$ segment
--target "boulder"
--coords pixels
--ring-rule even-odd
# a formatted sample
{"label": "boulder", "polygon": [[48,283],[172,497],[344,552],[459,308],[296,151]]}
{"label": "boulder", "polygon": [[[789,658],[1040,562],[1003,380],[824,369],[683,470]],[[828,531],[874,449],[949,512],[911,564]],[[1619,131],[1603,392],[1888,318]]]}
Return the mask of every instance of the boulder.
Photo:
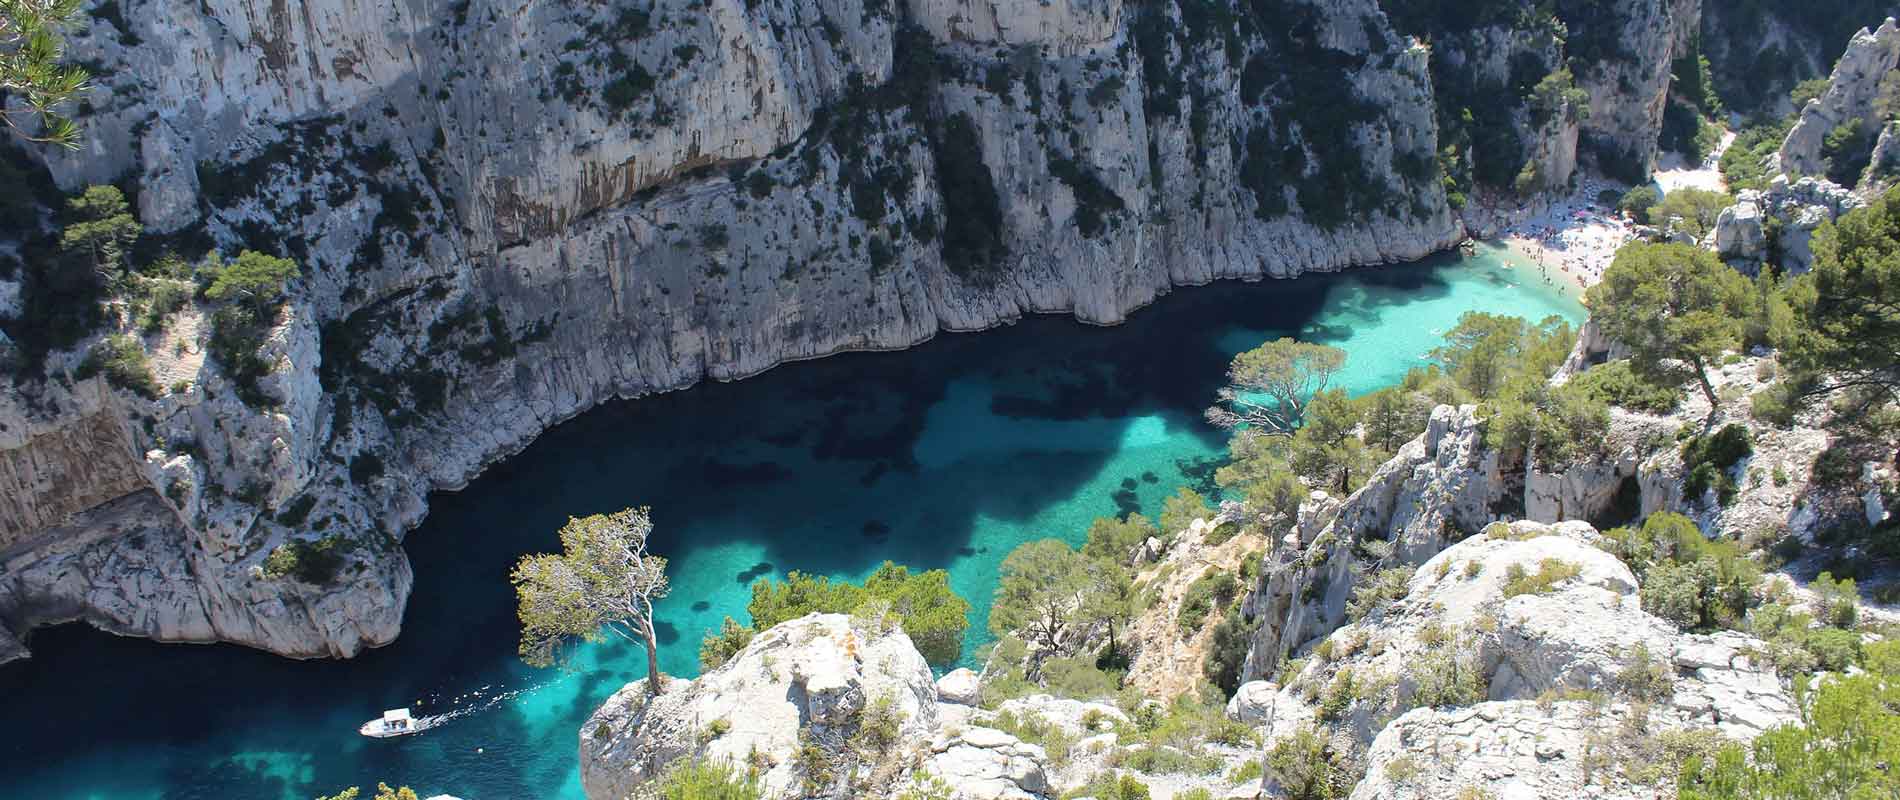
{"label": "boulder", "polygon": [[973,671],[967,668],[959,668],[946,674],[936,682],[938,697],[943,702],[974,706],[980,702],[981,684],[979,676]]}
{"label": "boulder", "polygon": [[1271,681],[1257,680],[1247,682],[1241,685],[1226,706],[1226,712],[1229,717],[1246,724],[1255,725],[1266,723],[1272,715],[1273,705],[1279,687]]}
{"label": "boulder", "polygon": [[1048,756],[1041,747],[1025,743],[1010,734],[992,728],[972,727],[941,734],[931,742],[922,772],[949,785],[956,800],[1041,800],[1051,789],[1043,765]]}

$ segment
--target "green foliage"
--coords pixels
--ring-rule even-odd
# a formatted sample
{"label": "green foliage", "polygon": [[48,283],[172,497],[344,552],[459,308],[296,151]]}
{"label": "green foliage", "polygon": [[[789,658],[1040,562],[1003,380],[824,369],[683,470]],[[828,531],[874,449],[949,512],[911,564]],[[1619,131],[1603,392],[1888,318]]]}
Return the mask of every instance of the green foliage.
{"label": "green foliage", "polygon": [[1605,546],[1633,569],[1640,580],[1643,609],[1686,628],[1705,629],[1740,627],[1761,577],[1760,567],[1747,557],[1738,544],[1729,540],[1709,540],[1689,518],[1668,511],[1651,514],[1640,529],[1618,528],[1605,533]]}
{"label": "green foliage", "polygon": [[1716,489],[1719,503],[1724,506],[1731,503],[1738,489],[1730,473],[1738,462],[1752,454],[1752,438],[1745,426],[1731,423],[1710,435],[1698,435],[1685,442],[1681,450],[1686,476],[1684,482],[1684,497],[1691,499],[1698,499],[1710,488]]}
{"label": "green foliage", "polygon": [[116,186],[90,186],[81,194],[69,200],[66,211],[67,223],[60,236],[60,248],[69,255],[85,259],[100,278],[109,281],[118,278],[126,269],[130,247],[143,232],[142,226],[134,219],[128,202]]}
{"label": "green foliage", "polygon": [[1075,217],[1079,231],[1085,238],[1096,238],[1106,229],[1108,216],[1125,209],[1124,201],[1098,177],[1092,168],[1068,158],[1052,158],[1049,165],[1050,173],[1070,188],[1076,199]]}
{"label": "green foliage", "polygon": [[1745,748],[1731,743],[1711,759],[1693,756],[1683,762],[1678,781],[1682,800],[1751,800],[1758,798],[1801,800],[1836,798],[1855,800],[1900,796],[1900,772],[1893,768],[1900,760],[1900,642],[1884,641],[1868,647],[1867,672],[1858,675],[1833,677],[1820,683],[1812,703],[1802,706],[1802,723],[1785,725],[1765,733]]}
{"label": "green foliage", "polygon": [[1354,777],[1336,768],[1334,762],[1337,757],[1325,736],[1317,729],[1309,725],[1300,728],[1290,735],[1279,739],[1267,753],[1266,768],[1275,775],[1289,800],[1327,800],[1346,796]]}
{"label": "green foliage", "polygon": [[944,204],[944,226],[940,240],[942,259],[952,272],[965,279],[986,280],[1004,260],[1007,255],[1000,204],[990,169],[982,158],[981,139],[968,113],[958,112],[944,121],[942,134],[932,139],[938,181]]}
{"label": "green foliage", "polygon": [[127,335],[111,335],[95,345],[77,371],[75,377],[83,379],[102,372],[112,386],[131,391],[150,400],[160,395],[160,388],[143,347],[137,338]]}
{"label": "green foliage", "polygon": [[1680,404],[1684,393],[1681,385],[1669,386],[1656,384],[1636,374],[1631,368],[1627,360],[1619,360],[1596,366],[1573,378],[1571,382],[1578,390],[1595,399],[1619,407],[1659,414],[1670,413]]}
{"label": "green foliage", "polygon": [[1176,529],[1159,530],[1141,514],[1131,513],[1124,518],[1102,517],[1093,520],[1081,553],[1090,558],[1101,559],[1117,563],[1128,563],[1135,549],[1150,537],[1158,535],[1171,535]]}
{"label": "green foliage", "polygon": [[1431,351],[1430,355],[1467,392],[1480,399],[1494,398],[1514,379],[1527,376],[1540,381],[1563,362],[1574,340],[1575,332],[1561,317],[1550,316],[1534,326],[1520,317],[1468,310],[1461,315],[1457,325],[1445,335],[1446,344]]}
{"label": "green foliage", "polygon": [[1552,389],[1542,383],[1518,383],[1511,392],[1490,404],[1491,415],[1487,418],[1484,436],[1485,446],[1506,452],[1527,452],[1535,455],[1540,469],[1550,470],[1559,469],[1581,458],[1599,451],[1608,429],[1609,416],[1606,404],[1581,386],[1571,383]]}
{"label": "green foliage", "polygon": [[522,627],[518,653],[529,666],[544,667],[563,662],[566,647],[575,641],[600,642],[610,634],[646,645],[649,696],[657,696],[663,688],[659,670],[652,604],[669,593],[665,558],[650,554],[646,549],[653,530],[649,509],[642,507],[570,519],[559,531],[562,553],[523,555],[509,575],[517,597],[517,611]]}
{"label": "green foliage", "polygon": [[78,0],[6,0],[0,3],[0,92],[13,100],[0,107],[0,119],[14,134],[28,141],[50,143],[69,149],[79,148],[80,130],[72,120],[55,110],[88,90],[89,73],[81,67],[60,64],[66,54],[63,32],[81,21],[87,4]]}
{"label": "green foliage", "polygon": [[1309,404],[1326,392],[1331,379],[1343,368],[1347,353],[1337,348],[1282,337],[1237,355],[1229,366],[1229,385],[1219,392],[1220,404],[1208,409],[1209,420],[1228,428],[1239,427],[1258,434],[1290,436],[1303,425]]}
{"label": "green foliage", "polygon": [[331,534],[315,542],[293,539],[272,549],[261,566],[263,577],[270,579],[291,578],[310,585],[325,586],[332,585],[345,561],[345,554],[355,546],[351,541],[337,534]]}
{"label": "green foliage", "polygon": [[1793,122],[1793,116],[1783,120],[1750,126],[1742,130],[1720,158],[1719,167],[1728,189],[1733,192],[1748,190],[1766,190],[1771,177],[1765,163],[1767,157],[1777,152]]}
{"label": "green foliage", "polygon": [[1859,594],[1855,581],[1850,578],[1835,579],[1831,572],[1823,571],[1810,583],[1809,588],[1815,593],[1814,610],[1815,616],[1822,624],[1843,629],[1851,629],[1858,620],[1858,604]]}
{"label": "green foliage", "polygon": [[1713,232],[1716,221],[1722,210],[1733,204],[1733,198],[1722,192],[1690,188],[1681,188],[1669,193],[1649,213],[1654,225],[1673,226],[1675,230],[1686,233],[1700,241]]}
{"label": "green foliage", "polygon": [[1672,696],[1675,676],[1673,665],[1656,658],[1644,643],[1639,642],[1631,648],[1627,659],[1616,675],[1615,684],[1627,695],[1644,702],[1662,702]]}
{"label": "green foliage", "polygon": [[1346,618],[1349,623],[1362,619],[1373,610],[1383,607],[1404,597],[1415,568],[1409,565],[1382,569],[1356,585],[1347,605]]}
{"label": "green foliage", "polygon": [[1693,106],[1671,99],[1665,107],[1659,142],[1662,148],[1682,154],[1689,163],[1700,164],[1719,143],[1722,132],[1721,126],[1706,117]]}
{"label": "green foliage", "polygon": [[1413,707],[1443,707],[1468,705],[1484,701],[1488,693],[1488,681],[1484,672],[1477,641],[1469,632],[1441,630],[1429,627],[1420,633],[1425,649],[1405,666],[1406,675],[1415,685],[1410,702]]}
{"label": "green foliage", "polygon": [[658,782],[658,797],[664,800],[760,800],[764,795],[763,787],[756,774],[740,771],[727,762],[692,759],[681,759],[669,767]]}
{"label": "green foliage", "polygon": [[1546,594],[1556,590],[1557,585],[1581,575],[1581,565],[1554,558],[1545,558],[1540,561],[1536,572],[1528,572],[1521,563],[1511,563],[1506,570],[1506,582],[1501,589],[1506,598],[1524,594]]}
{"label": "green foliage", "polygon": [[755,633],[751,628],[741,625],[731,617],[726,616],[718,632],[710,632],[703,638],[699,652],[699,661],[703,671],[709,671],[724,664],[748,645]]}
{"label": "green foliage", "polygon": [[1042,650],[1063,654],[1068,652],[1067,633],[1089,620],[1089,599],[1096,586],[1095,563],[1060,540],[1044,539],[1024,543],[1010,552],[1003,561],[990,615],[990,629],[1000,637],[1014,631],[1025,637],[1027,643]]}
{"label": "green foliage", "polygon": [[[398,788],[393,788],[384,783],[379,783],[377,793],[372,800],[418,800],[418,795],[414,790],[406,786]],[[351,787],[329,798],[320,798],[317,800],[357,800],[360,794],[359,787]]]}
{"label": "green foliage", "polygon": [[1214,629],[1208,648],[1203,658],[1203,676],[1228,696],[1232,696],[1237,691],[1247,652],[1251,644],[1251,635],[1259,624],[1240,613],[1228,613]]}
{"label": "green foliage", "polygon": [[1625,192],[1618,204],[1618,208],[1629,215],[1637,222],[1643,224],[1651,224],[1651,211],[1660,201],[1660,195],[1654,188],[1646,185],[1633,188]]}
{"label": "green foliage", "polygon": [[214,253],[200,270],[209,277],[210,282],[204,293],[211,301],[233,299],[258,308],[268,308],[281,300],[284,288],[288,281],[299,274],[299,267],[290,259],[272,256],[244,249],[235,260],[224,264]]}
{"label": "green foliage", "polygon": [[1829,180],[1843,186],[1851,187],[1858,183],[1859,177],[1868,165],[1876,129],[1867,125],[1862,119],[1855,117],[1847,120],[1834,128],[1825,136],[1820,153],[1824,164],[1824,172]]}
{"label": "green foliage", "polygon": [[1204,496],[1188,487],[1182,486],[1176,493],[1165,500],[1159,520],[1161,532],[1170,536],[1187,529],[1194,519],[1208,517],[1211,510]]}
{"label": "green foliage", "polygon": [[959,657],[970,605],[950,589],[944,569],[912,574],[908,568],[886,560],[861,586],[793,571],[781,583],[765,578],[754,583],[748,609],[754,631],[763,631],[785,621],[814,613],[852,613],[872,600],[889,604],[890,613],[930,663],[941,667],[955,663]]}
{"label": "green foliage", "polygon": [[1900,189],[1891,190],[1868,206],[1824,224],[1816,231],[1811,244],[1815,258],[1810,272],[1795,281],[1787,296],[1797,322],[1783,351],[1783,361],[1798,375],[1814,378],[1813,394],[1858,387],[1875,388],[1892,397],[1900,397],[1900,315],[1892,310],[1900,304]]}
{"label": "green foliage", "polygon": [[1750,290],[1747,280],[1721,262],[1712,252],[1680,244],[1631,243],[1620,249],[1601,282],[1587,291],[1586,302],[1606,335],[1632,348],[1631,366],[1635,373],[1658,384],[1680,383],[1693,376],[1713,410],[1719,404],[1706,368],[1726,351],[1739,346]]}
{"label": "green foliage", "polygon": [[1177,619],[1177,623],[1184,633],[1191,634],[1198,631],[1214,608],[1225,605],[1233,599],[1240,588],[1232,574],[1211,570],[1190,584],[1184,595]]}
{"label": "green foliage", "polygon": [[1090,797],[1099,800],[1150,800],[1151,796],[1150,791],[1144,783],[1130,775],[1122,774],[1118,776],[1111,772],[1103,772],[1092,777],[1089,782],[1077,790],[1064,794],[1064,798],[1075,797]]}
{"label": "green foliage", "polygon": [[1798,82],[1789,93],[1789,100],[1797,112],[1805,108],[1808,103],[1823,96],[1831,85],[1830,79],[1824,75]]}

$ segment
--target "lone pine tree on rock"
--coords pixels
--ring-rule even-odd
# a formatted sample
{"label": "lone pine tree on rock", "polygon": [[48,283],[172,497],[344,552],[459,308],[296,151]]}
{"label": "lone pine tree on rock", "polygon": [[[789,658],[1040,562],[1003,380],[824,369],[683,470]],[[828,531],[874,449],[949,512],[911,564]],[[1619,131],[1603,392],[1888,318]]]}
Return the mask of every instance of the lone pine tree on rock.
{"label": "lone pine tree on rock", "polygon": [[667,560],[646,551],[653,528],[648,508],[641,507],[571,519],[559,530],[563,553],[525,555],[511,572],[522,629],[518,652],[525,662],[538,668],[565,662],[574,642],[601,642],[610,635],[645,645],[648,661],[648,693],[657,696],[661,688],[652,603],[668,594]]}

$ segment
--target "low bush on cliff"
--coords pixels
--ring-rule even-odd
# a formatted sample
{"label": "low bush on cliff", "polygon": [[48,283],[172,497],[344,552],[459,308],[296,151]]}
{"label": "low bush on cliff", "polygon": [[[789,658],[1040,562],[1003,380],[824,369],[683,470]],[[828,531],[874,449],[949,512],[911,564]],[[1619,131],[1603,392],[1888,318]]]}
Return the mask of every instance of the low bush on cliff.
{"label": "low bush on cliff", "polygon": [[1640,528],[1617,528],[1605,533],[1605,547],[1631,567],[1641,582],[1640,596],[1644,610],[1689,629],[1739,628],[1751,604],[1761,577],[1760,567],[1746,557],[1738,543],[1727,540],[1709,540],[1689,518],[1668,511],[1651,515]]}
{"label": "low bush on cliff", "polygon": [[1718,502],[1725,506],[1733,501],[1738,488],[1730,474],[1736,463],[1752,454],[1753,450],[1752,438],[1747,429],[1739,424],[1728,424],[1713,434],[1695,436],[1683,445],[1681,453],[1686,474],[1683,488],[1685,500],[1696,501],[1710,488],[1716,489]]}
{"label": "low bush on cliff", "polygon": [[84,379],[103,372],[109,384],[147,398],[156,398],[161,391],[142,345],[136,338],[128,335],[115,335],[108,337],[95,346],[75,373],[75,378]]}
{"label": "low bush on cliff", "polygon": [[662,800],[758,800],[763,797],[763,789],[757,775],[749,771],[743,771],[726,762],[683,759],[671,765],[658,783],[656,797]]}
{"label": "low bush on cliff", "polygon": [[1643,378],[1632,371],[1627,360],[1618,360],[1591,368],[1572,380],[1578,389],[1603,402],[1623,408],[1659,414],[1669,413],[1679,405],[1685,394],[1682,385],[1669,386]]}
{"label": "low bush on cliff", "polygon": [[1900,642],[1887,641],[1869,645],[1863,673],[1850,676],[1832,676],[1820,682],[1811,702],[1802,704],[1800,724],[1786,724],[1761,735],[1749,745],[1728,744],[1713,757],[1691,756],[1683,762],[1678,782],[1682,800],[1739,800],[1768,797],[1794,799],[1900,797],[1900,770],[1894,769],[1893,754],[1900,753]]}
{"label": "low bush on cliff", "polygon": [[293,540],[277,546],[267,556],[262,566],[262,576],[271,579],[291,578],[310,585],[323,586],[333,584],[346,559],[344,554],[353,548],[353,543],[339,535],[329,535],[315,542]]}
{"label": "low bush on cliff", "polygon": [[[908,568],[887,561],[861,585],[793,571],[781,583],[765,577],[752,584],[752,598],[747,607],[754,631],[764,631],[782,622],[814,613],[855,613],[875,602],[880,625],[893,622],[902,628],[929,662],[940,667],[953,664],[959,659],[970,604],[951,590],[944,569],[913,573]],[[734,643],[741,635],[729,629],[709,635],[702,647],[702,664],[708,668],[718,665],[704,662],[709,652],[720,664],[744,645]]]}

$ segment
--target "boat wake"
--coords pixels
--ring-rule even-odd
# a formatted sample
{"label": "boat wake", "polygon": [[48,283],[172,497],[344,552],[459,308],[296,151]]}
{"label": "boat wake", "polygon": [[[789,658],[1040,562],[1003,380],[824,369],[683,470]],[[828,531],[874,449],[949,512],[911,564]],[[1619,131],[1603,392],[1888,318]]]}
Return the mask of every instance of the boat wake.
{"label": "boat wake", "polygon": [[471,717],[484,713],[560,682],[564,678],[556,678],[521,688],[502,690],[491,684],[444,699],[434,695],[418,699],[414,706],[418,711],[446,706],[445,710],[438,713],[418,713],[414,720],[414,731],[418,732],[439,727],[454,721]]}

